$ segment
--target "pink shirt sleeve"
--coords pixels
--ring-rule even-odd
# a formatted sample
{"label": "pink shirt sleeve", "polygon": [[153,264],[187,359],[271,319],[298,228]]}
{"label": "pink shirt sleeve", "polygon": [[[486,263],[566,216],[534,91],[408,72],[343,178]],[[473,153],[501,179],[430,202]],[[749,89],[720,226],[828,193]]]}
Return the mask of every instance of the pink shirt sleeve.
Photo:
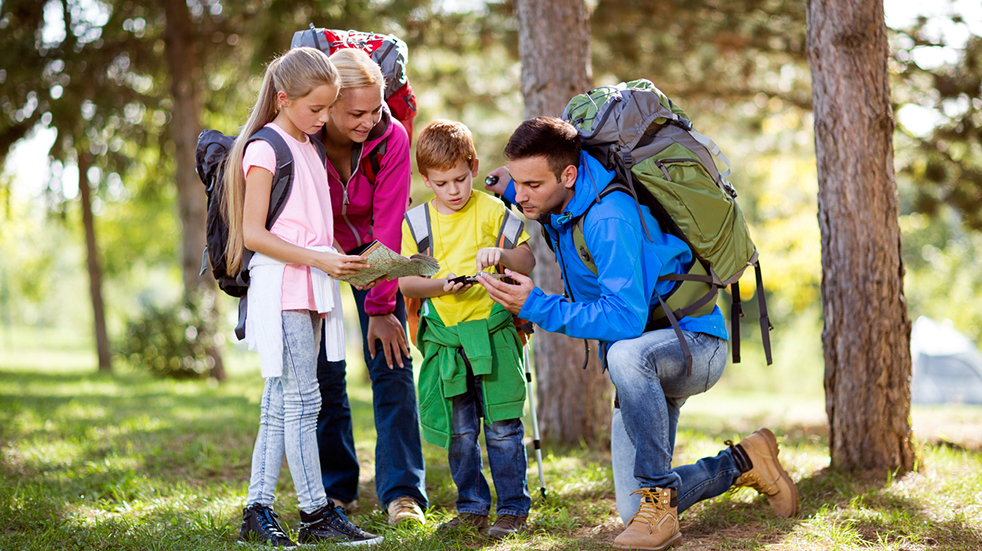
{"label": "pink shirt sleeve", "polygon": [[246,146],[243,156],[242,166],[244,173],[247,177],[251,167],[256,166],[265,169],[271,173],[275,173],[276,165],[275,153],[273,147],[267,142],[263,140],[256,140]]}

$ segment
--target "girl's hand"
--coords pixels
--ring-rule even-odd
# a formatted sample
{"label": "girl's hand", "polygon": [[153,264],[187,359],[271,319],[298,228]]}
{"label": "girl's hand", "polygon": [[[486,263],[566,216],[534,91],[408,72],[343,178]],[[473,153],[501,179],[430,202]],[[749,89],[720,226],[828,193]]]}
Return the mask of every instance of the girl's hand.
{"label": "girl's hand", "polygon": [[456,277],[454,273],[449,273],[444,280],[443,290],[445,294],[459,295],[472,287],[474,285],[470,283],[453,283],[448,280]]}
{"label": "girl's hand", "polygon": [[311,265],[320,269],[329,275],[335,278],[340,276],[353,275],[369,267],[369,264],[365,263],[365,257],[358,255],[346,255],[334,252],[325,251],[317,254],[316,261]]}
{"label": "girl's hand", "polygon": [[480,248],[476,255],[476,271],[481,272],[489,267],[498,265],[501,261],[503,249],[496,247]]}

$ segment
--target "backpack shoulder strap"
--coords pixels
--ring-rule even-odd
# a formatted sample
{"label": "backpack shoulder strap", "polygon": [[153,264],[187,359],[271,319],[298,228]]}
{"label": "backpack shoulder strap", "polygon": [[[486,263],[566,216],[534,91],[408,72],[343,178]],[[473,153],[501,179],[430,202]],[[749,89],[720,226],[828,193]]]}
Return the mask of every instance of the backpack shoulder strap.
{"label": "backpack shoulder strap", "polygon": [[496,242],[496,246],[507,249],[511,249],[516,247],[519,239],[524,228],[524,222],[515,214],[509,209],[505,209],[505,213],[499,233]]}
{"label": "backpack shoulder strap", "polygon": [[418,252],[432,255],[432,243],[430,231],[430,217],[428,207],[428,202],[413,208],[406,212],[404,216],[417,247]]}
{"label": "backpack shoulder strap", "polygon": [[618,191],[631,194],[630,188],[620,181],[615,179],[604,188],[600,193],[597,199],[588,206],[586,211],[575,219],[573,223],[572,235],[574,244],[578,255],[585,265],[594,275],[598,275],[598,269],[586,243],[583,227],[585,218],[587,214],[594,205],[598,203],[605,197],[611,193]]}
{"label": "backpack shoulder strap", "polygon": [[273,148],[277,163],[275,172],[273,176],[269,206],[266,222],[266,228],[270,229],[282,211],[291,192],[294,173],[293,156],[288,144],[273,128],[263,127],[247,140],[247,144],[257,140],[263,140],[270,144]]}
{"label": "backpack shoulder strap", "polygon": [[362,160],[362,169],[372,186],[376,185],[378,175],[381,169],[381,162],[387,151],[387,144],[388,138],[382,140],[377,144],[373,148]]}

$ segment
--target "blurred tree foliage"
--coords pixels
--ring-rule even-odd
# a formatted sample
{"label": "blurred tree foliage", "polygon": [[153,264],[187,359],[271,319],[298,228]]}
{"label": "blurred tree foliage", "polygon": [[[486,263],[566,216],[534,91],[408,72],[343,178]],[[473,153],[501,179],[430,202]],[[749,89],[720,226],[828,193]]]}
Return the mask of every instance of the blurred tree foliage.
{"label": "blurred tree foliage", "polygon": [[[733,161],[735,183],[759,248],[776,321],[817,304],[820,272],[809,70],[804,59],[805,3],[776,0],[595,0],[591,17],[594,83],[600,85],[641,77],[649,78],[687,111],[701,132],[711,136]],[[38,124],[58,129],[53,179],[60,178],[74,161],[65,139],[80,123],[97,165],[94,210],[98,217],[111,312],[115,312],[116,334],[139,302],[177,299],[172,289],[181,279],[176,260],[182,229],[175,217],[174,147],[169,133],[173,107],[163,55],[165,21],[159,4],[142,0],[3,0],[0,4],[0,156]],[[434,0],[193,0],[187,3],[192,27],[202,126],[233,134],[249,114],[265,63],[288,48],[293,32],[315,26],[395,33],[410,44],[409,74],[420,102],[416,130],[435,118],[460,119],[472,128],[484,172],[502,164],[501,147],[522,116],[517,31],[513,0],[451,3]],[[905,235],[905,254],[921,256],[925,244],[945,252],[947,240],[968,236],[956,226],[961,219],[980,229],[979,103],[980,43],[972,36],[957,63],[932,68],[915,63],[917,49],[936,48],[940,42],[923,22],[894,36],[897,107],[912,103],[943,117],[934,134],[918,135],[900,127],[897,147],[902,213],[938,213],[938,217],[905,222],[905,228],[925,227]],[[75,45],[46,35],[45,18],[64,21],[64,9],[77,21]],[[72,211],[59,180],[52,180],[47,197],[56,217]],[[414,182],[414,203],[426,197],[422,182]],[[908,272],[918,271],[922,264],[908,260]],[[5,226],[12,219],[0,211]]]}

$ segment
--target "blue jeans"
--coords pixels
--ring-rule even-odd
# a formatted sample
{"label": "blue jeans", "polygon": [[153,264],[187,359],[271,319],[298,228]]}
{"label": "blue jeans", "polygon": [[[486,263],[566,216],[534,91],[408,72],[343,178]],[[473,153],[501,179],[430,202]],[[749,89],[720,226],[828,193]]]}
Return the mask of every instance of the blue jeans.
{"label": "blue jeans", "polygon": [[326,504],[326,498],[319,474],[320,469],[316,436],[316,421],[321,402],[316,375],[316,359],[322,326],[320,315],[313,311],[282,311],[283,336],[284,340],[283,371],[280,377],[267,377],[261,402],[260,427],[254,447],[247,504],[259,503],[265,506],[272,506],[277,482],[284,454],[293,480],[301,510],[310,514]]}
{"label": "blue jeans", "polygon": [[[425,475],[419,427],[419,418],[411,357],[403,355],[403,369],[396,364],[392,370],[387,366],[381,342],[375,341],[375,359],[371,358],[366,340],[369,318],[364,309],[365,301],[368,291],[353,290],[361,326],[364,356],[372,384],[374,416],[377,439],[375,451],[375,482],[378,499],[383,508],[398,497],[413,497],[424,509],[428,506],[425,490]],[[323,404],[318,418],[317,433],[321,463],[321,477],[327,496],[347,503],[357,498],[359,466],[355,452],[350,408],[346,390],[346,362],[328,362],[322,352],[317,360],[317,373]],[[398,320],[405,326],[406,312],[403,296],[398,293],[395,314]]]}
{"label": "blue jeans", "polygon": [[723,450],[715,458],[704,458],[691,465],[671,467],[680,409],[689,396],[704,392],[717,383],[725,367],[727,350],[726,341],[710,335],[683,331],[693,358],[691,377],[687,375],[684,357],[674,329],[663,329],[645,333],[637,338],[614,343],[607,352],[608,368],[617,392],[620,408],[615,410],[612,422],[611,449],[618,509],[626,523],[638,509],[640,496],[629,496],[636,488],[677,488],[679,513],[701,500],[724,493],[740,474],[729,449]]}
{"label": "blue jeans", "polygon": [[[472,375],[468,369],[467,385],[468,390],[465,394],[453,397],[452,410],[452,434],[448,457],[451,475],[458,490],[456,505],[458,514],[465,513],[488,515],[491,507],[491,495],[489,486],[482,472],[482,462],[479,438],[484,410],[480,379]],[[507,514],[525,518],[529,515],[531,500],[527,485],[527,458],[524,440],[524,428],[520,418],[489,423],[483,423],[489,463],[498,501],[496,509],[498,516]]]}

